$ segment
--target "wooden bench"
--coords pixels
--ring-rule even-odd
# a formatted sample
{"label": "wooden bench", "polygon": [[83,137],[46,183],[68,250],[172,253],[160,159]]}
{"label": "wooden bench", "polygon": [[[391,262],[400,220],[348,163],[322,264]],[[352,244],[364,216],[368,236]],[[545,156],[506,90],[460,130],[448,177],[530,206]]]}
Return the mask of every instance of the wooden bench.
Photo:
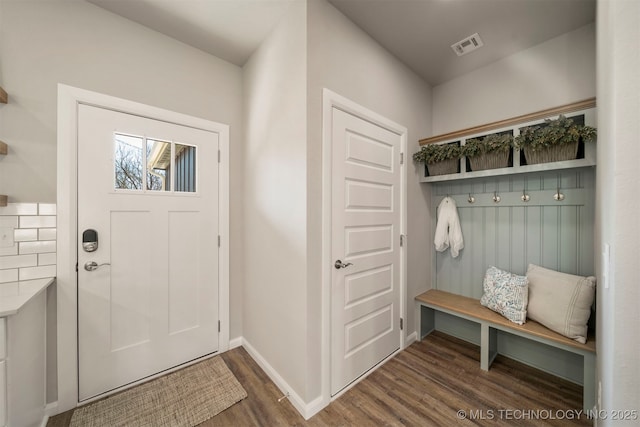
{"label": "wooden bench", "polygon": [[481,324],[481,369],[487,371],[497,354],[498,342],[498,330],[513,334],[583,356],[583,406],[585,411],[593,410],[595,405],[595,385],[596,351],[595,337],[589,336],[586,345],[565,337],[550,330],[538,323],[528,319],[524,325],[517,325],[499,314],[481,305],[479,300],[438,290],[430,290],[414,298],[420,310],[420,325],[419,338],[422,339],[435,329],[435,310]]}

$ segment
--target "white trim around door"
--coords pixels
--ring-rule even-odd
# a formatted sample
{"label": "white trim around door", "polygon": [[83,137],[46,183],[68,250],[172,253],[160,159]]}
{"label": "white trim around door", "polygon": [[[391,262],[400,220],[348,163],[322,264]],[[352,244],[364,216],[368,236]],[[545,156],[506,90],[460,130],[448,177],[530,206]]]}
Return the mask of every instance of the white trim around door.
{"label": "white trim around door", "polygon": [[219,177],[219,230],[221,241],[219,260],[219,313],[221,324],[219,340],[219,352],[225,352],[229,346],[229,143],[229,126],[211,121],[98,93],[60,84],[58,88],[57,180],[57,328],[58,414],[78,406],[77,277],[76,269],[77,221],[77,153],[78,105],[85,104],[217,133],[219,137],[220,154]]}
{"label": "white trim around door", "polygon": [[[407,211],[406,186],[406,173],[407,128],[392,121],[326,88],[323,91],[323,132],[322,137],[323,153],[322,234],[322,368],[322,404],[313,407],[309,417],[320,410],[368,375],[373,369],[363,375],[335,396],[331,397],[331,305],[332,261],[331,247],[332,225],[331,221],[332,215],[332,131],[333,127],[332,118],[332,110],[336,109],[346,112],[366,121],[372,123],[400,136],[401,140],[401,151],[405,158],[401,168],[401,215],[400,234],[406,235]],[[400,316],[406,320],[406,290],[407,286],[406,251],[406,244],[400,248]],[[399,337],[399,350],[391,355],[377,366],[385,362],[405,348],[406,324]]]}

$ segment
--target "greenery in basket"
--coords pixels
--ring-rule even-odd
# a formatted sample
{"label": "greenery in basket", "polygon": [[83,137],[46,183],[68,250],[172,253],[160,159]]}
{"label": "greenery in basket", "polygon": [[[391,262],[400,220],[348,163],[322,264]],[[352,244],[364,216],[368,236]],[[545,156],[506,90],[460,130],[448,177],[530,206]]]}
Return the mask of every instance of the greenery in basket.
{"label": "greenery in basket", "polygon": [[462,154],[467,157],[474,157],[493,152],[508,152],[511,148],[513,144],[513,136],[510,134],[493,134],[480,138],[468,139],[462,149]]}
{"label": "greenery in basket", "polygon": [[413,154],[414,161],[429,164],[451,159],[459,159],[461,156],[461,149],[458,143],[452,143],[448,144],[428,144],[421,147],[421,150]]}
{"label": "greenery in basket", "polygon": [[595,141],[597,134],[596,128],[575,124],[572,119],[560,115],[558,119],[545,119],[546,125],[526,127],[520,130],[520,135],[514,138],[514,146],[519,149],[526,147],[533,151],[538,151],[551,146],[574,143],[581,139],[586,142]]}

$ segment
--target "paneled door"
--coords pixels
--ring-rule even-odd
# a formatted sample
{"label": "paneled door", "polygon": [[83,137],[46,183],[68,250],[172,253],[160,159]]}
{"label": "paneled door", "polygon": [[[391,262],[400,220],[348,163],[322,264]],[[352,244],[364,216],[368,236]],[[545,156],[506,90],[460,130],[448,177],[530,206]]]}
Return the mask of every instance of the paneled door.
{"label": "paneled door", "polygon": [[78,108],[78,294],[79,402],[95,397],[219,350],[218,281],[218,133],[82,104]]}
{"label": "paneled door", "polygon": [[399,349],[401,340],[400,322],[401,268],[400,237],[401,217],[401,136],[386,129],[349,113],[332,108],[332,209],[332,245],[331,332],[331,396],[335,395],[348,385]]}

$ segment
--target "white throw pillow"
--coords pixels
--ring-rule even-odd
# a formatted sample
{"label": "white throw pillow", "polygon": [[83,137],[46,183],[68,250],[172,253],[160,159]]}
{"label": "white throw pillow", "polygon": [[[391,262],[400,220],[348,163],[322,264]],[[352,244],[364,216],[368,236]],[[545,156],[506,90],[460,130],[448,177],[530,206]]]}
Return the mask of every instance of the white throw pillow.
{"label": "white throw pillow", "polygon": [[584,344],[587,336],[587,325],[590,315],[595,293],[595,276],[583,277],[559,272],[530,264],[527,273],[529,284],[529,294],[528,317],[535,321],[560,334]]}
{"label": "white throw pillow", "polygon": [[513,322],[521,325],[526,322],[528,293],[527,278],[523,276],[518,276],[491,266],[486,272],[483,284],[484,293],[480,301],[482,305],[502,315]]}

